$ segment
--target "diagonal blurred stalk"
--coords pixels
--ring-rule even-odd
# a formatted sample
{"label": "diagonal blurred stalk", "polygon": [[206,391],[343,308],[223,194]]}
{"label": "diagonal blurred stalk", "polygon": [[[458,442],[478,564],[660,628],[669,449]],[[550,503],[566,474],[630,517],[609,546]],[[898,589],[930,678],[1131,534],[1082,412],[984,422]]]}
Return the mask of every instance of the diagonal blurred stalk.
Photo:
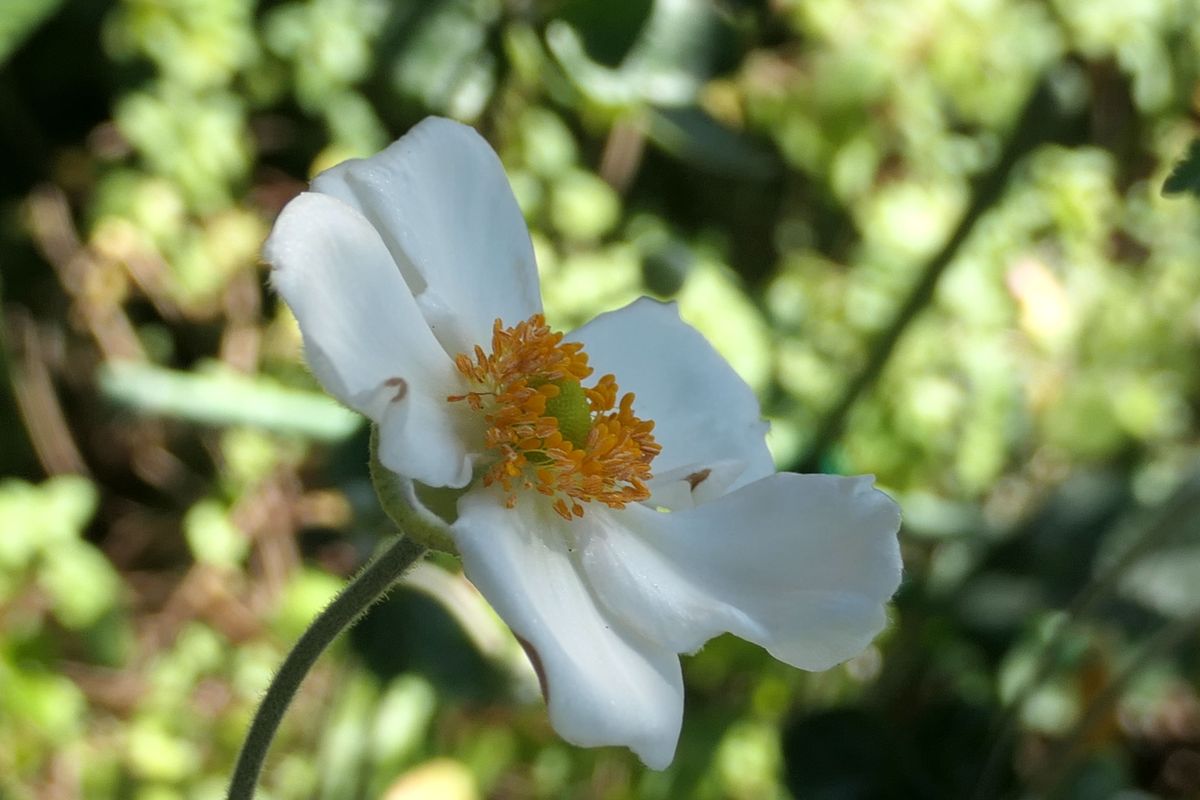
{"label": "diagonal blurred stalk", "polygon": [[1040,797],[1052,798],[1057,796],[1060,787],[1070,774],[1076,753],[1105,714],[1109,712],[1138,673],[1153,662],[1155,658],[1180,645],[1200,632],[1200,613],[1196,613],[1175,620],[1159,629],[1142,647],[1140,651],[1091,703],[1084,714],[1065,739],[1052,749],[1045,761],[1047,768],[1031,779],[1030,783]]}
{"label": "diagonal blurred stalk", "polygon": [[[994,726],[991,745],[972,796],[973,800],[981,800],[995,796],[994,786],[1007,745],[1015,734],[1020,711],[1036,690],[1053,672],[1055,660],[1066,640],[1071,624],[1088,613],[1113,593],[1127,569],[1178,531],[1180,523],[1200,518],[1200,471],[1196,471],[1181,484],[1167,501],[1153,512],[1143,531],[1136,536],[1131,546],[1105,570],[1090,582],[1073,600],[1064,613],[1064,618],[1044,647],[1029,677],[1008,703]],[[1157,652],[1150,649],[1165,633],[1169,639],[1178,623],[1171,623],[1156,635],[1144,652]],[[1112,684],[1118,692],[1125,674]],[[1070,756],[1070,750],[1063,750],[1061,755]],[[1090,708],[1085,720],[1093,717]],[[1183,621],[1195,622],[1195,618],[1189,617]]]}
{"label": "diagonal blurred stalk", "polygon": [[228,800],[252,800],[266,754],[286,710],[307,674],[318,658],[339,634],[349,627],[393,586],[398,578],[425,554],[426,548],[402,534],[377,558],[365,567],[316,618],[287,656],[271,683],[256,713],[238,758],[227,795]]}
{"label": "diagonal blurred stalk", "polygon": [[804,454],[792,470],[803,473],[820,472],[827,452],[842,434],[848,416],[860,398],[866,394],[877,381],[903,334],[922,309],[931,302],[939,279],[988,210],[999,201],[1008,185],[1010,176],[1019,161],[1041,145],[1062,140],[1075,122],[1075,116],[1066,114],[1056,99],[1048,79],[1044,78],[1032,92],[999,159],[992,169],[974,180],[969,204],[950,237],[924,267],[919,278],[887,327],[872,344],[862,368],[846,385],[840,395],[814,429],[815,433]]}

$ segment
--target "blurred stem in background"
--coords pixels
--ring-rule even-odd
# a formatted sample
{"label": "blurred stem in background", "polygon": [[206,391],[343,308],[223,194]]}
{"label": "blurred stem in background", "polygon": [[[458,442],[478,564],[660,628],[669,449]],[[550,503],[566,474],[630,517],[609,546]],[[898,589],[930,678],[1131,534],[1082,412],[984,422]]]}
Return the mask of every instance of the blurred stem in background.
{"label": "blurred stem in background", "polygon": [[827,451],[841,438],[848,417],[858,400],[870,391],[889,362],[898,342],[910,324],[933,299],[938,282],[986,213],[997,205],[1010,182],[1014,169],[1022,159],[1042,145],[1078,138],[1082,121],[1077,114],[1067,112],[1044,79],[1033,90],[1007,139],[1007,143],[993,167],[972,182],[970,199],[958,223],[943,245],[919,271],[919,277],[887,326],[868,346],[867,358],[814,428],[814,434],[795,470],[802,473],[825,471]]}
{"label": "blurred stem in background", "polygon": [[[994,725],[987,756],[972,795],[975,800],[985,800],[996,795],[1002,764],[1017,729],[1019,715],[1034,694],[1052,674],[1074,628],[1113,596],[1137,562],[1175,539],[1181,539],[1200,518],[1200,470],[1190,476],[1160,507],[1142,512],[1137,534],[1120,555],[1076,594],[1058,622],[1052,635],[1042,648],[1035,666],[1028,677],[1008,701]],[[1138,673],[1194,632],[1200,623],[1200,615],[1190,614],[1169,622],[1138,648],[1119,674],[1089,706],[1070,734],[1058,745],[1053,756],[1045,760],[1045,767],[1032,783],[1052,795],[1072,766],[1080,744],[1103,714],[1109,712],[1122,691]]]}

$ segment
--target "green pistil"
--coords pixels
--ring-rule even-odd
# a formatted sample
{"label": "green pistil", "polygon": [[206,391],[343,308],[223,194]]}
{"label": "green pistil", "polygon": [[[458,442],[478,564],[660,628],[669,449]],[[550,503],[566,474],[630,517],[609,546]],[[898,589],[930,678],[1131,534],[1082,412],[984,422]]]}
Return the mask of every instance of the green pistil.
{"label": "green pistil", "polygon": [[547,400],[545,413],[558,421],[559,430],[565,439],[580,448],[584,447],[591,428],[591,409],[584,391],[579,382],[572,380],[563,380],[553,384],[559,388],[559,393]]}

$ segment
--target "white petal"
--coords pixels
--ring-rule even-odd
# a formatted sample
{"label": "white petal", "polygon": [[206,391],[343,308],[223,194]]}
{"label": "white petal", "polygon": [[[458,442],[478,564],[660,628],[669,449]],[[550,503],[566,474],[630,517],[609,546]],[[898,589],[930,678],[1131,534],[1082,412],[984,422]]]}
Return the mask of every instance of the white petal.
{"label": "white petal", "polygon": [[318,175],[312,183],[313,190],[336,196],[361,212],[377,230],[403,271],[438,339],[451,355],[490,343],[493,322],[498,317],[511,326],[542,310],[537,271],[528,231],[499,160],[487,142],[468,126],[442,118],[428,118],[380,153],[370,158],[347,161]]}
{"label": "white petal", "polygon": [[654,435],[664,449],[654,462],[655,475],[682,469],[695,470],[711,467],[718,462],[739,462],[744,466],[732,485],[732,489],[774,473],[774,464],[765,443],[766,426],[755,394],[697,330],[680,320],[676,306],[642,298],[619,310],[601,315],[567,337],[583,343],[596,375],[614,374],[621,392],[635,392],[634,410],[641,418],[655,420]]}
{"label": "white petal", "polygon": [[597,595],[612,612],[646,636],[681,652],[692,652],[715,635],[728,631],[765,647],[774,657],[806,670],[824,670],[860,653],[887,623],[884,605],[899,585],[901,566],[897,538],[899,510],[887,496],[872,488],[872,478],[779,473],[686,512],[660,513],[639,505],[620,512],[600,512],[581,543],[582,564]]}
{"label": "white petal", "polygon": [[333,396],[381,425],[381,461],[392,470],[432,485],[464,486],[469,480],[471,467],[457,426],[462,416],[444,400],[460,387],[453,364],[432,335],[397,267],[375,230],[358,212],[333,197],[305,192],[289,203],[281,213],[262,252],[272,267],[272,282],[297,317],[303,336],[307,360],[316,377]]}
{"label": "white petal", "polygon": [[504,509],[502,499],[489,490],[470,491],[459,503],[460,516],[453,528],[465,572],[514,632],[534,650],[544,676],[549,716],[559,735],[580,746],[621,745],[631,748],[650,768],[663,769],[672,761],[681,725],[683,696],[679,659],[673,651],[647,640],[607,615],[599,606],[583,581],[572,539],[572,524],[559,519],[541,497],[522,497],[514,509]]}

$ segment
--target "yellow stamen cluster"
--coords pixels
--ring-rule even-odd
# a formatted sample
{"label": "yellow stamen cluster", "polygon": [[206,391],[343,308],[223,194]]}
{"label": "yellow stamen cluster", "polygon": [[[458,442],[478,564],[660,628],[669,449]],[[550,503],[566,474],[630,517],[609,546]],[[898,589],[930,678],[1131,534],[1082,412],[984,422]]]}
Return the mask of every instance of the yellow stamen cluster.
{"label": "yellow stamen cluster", "polygon": [[551,330],[540,313],[507,329],[498,318],[494,323],[490,355],[476,345],[473,357],[462,353],[454,359],[458,370],[476,390],[447,398],[451,402],[464,402],[482,415],[487,425],[485,444],[497,457],[482,477],[485,485],[499,484],[507,494],[507,506],[515,506],[517,489],[531,489],[554,499],[553,509],[567,520],[584,515],[583,503],[597,501],[616,509],[649,498],[650,464],[661,449],[652,435],[654,422],[638,418],[633,411],[634,394],[627,393],[618,399],[618,387],[613,374],[602,375],[593,387],[581,389],[582,381],[593,373],[580,343],[563,342],[563,334]]}

